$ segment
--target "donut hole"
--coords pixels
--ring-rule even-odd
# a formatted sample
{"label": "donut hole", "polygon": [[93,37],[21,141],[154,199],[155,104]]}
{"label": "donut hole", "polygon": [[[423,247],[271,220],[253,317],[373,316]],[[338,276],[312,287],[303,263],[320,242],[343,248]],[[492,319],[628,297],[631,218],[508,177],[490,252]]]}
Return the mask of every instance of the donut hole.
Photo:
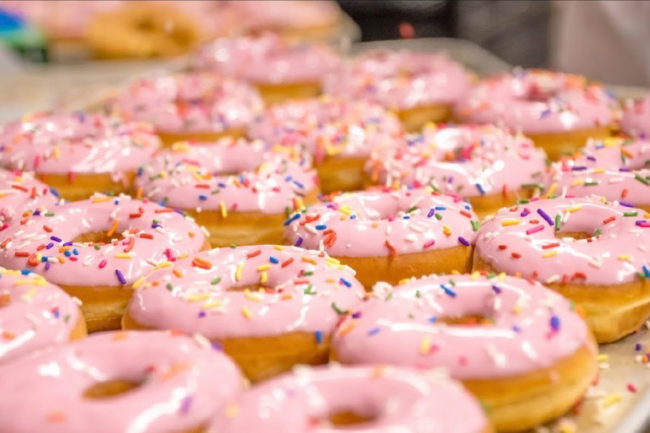
{"label": "donut hole", "polygon": [[572,238],[576,240],[580,240],[587,239],[591,238],[593,235],[589,233],[580,231],[559,231],[555,233],[555,237],[559,239],[566,238]]}
{"label": "donut hole", "polygon": [[374,421],[377,418],[374,416],[363,415],[351,410],[342,410],[330,414],[327,419],[332,426],[344,428],[350,426],[356,426]]}
{"label": "donut hole", "polygon": [[115,241],[119,241],[123,240],[123,236],[119,233],[113,233],[109,235],[108,232],[101,232],[98,231],[94,232],[90,232],[82,233],[76,236],[73,240],[73,242],[78,243],[103,244],[109,244]]}
{"label": "donut hole", "polygon": [[467,314],[462,316],[452,317],[441,317],[436,319],[435,323],[442,323],[450,325],[461,326],[488,326],[493,324],[493,319],[481,314]]}
{"label": "donut hole", "polygon": [[94,400],[115,397],[130,392],[142,386],[144,382],[138,382],[120,379],[111,380],[97,383],[86,389],[83,394],[84,398]]}
{"label": "donut hole", "polygon": [[243,284],[245,285],[240,285],[232,286],[227,288],[226,291],[233,292],[237,292],[252,291],[250,292],[266,291],[267,288],[258,284]]}

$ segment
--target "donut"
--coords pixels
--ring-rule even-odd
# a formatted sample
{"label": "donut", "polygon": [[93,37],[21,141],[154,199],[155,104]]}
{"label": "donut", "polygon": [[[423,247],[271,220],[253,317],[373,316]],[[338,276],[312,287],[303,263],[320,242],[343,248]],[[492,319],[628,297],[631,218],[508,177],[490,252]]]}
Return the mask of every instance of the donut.
{"label": "donut", "polygon": [[264,245],[256,246],[215,249],[195,255],[149,274],[137,288],[126,310],[123,321],[123,329],[176,329],[190,334],[199,333],[222,347],[237,363],[249,380],[258,381],[287,370],[296,364],[324,364],[328,359],[330,337],[340,317],[362,300],[363,288],[354,276],[354,272],[322,253],[290,247]]}
{"label": "donut", "polygon": [[481,408],[468,392],[453,381],[432,375],[420,374],[411,370],[380,366],[374,367],[353,367],[332,366],[311,368],[297,368],[293,373],[269,380],[234,398],[232,402],[221,407],[207,433],[271,432],[302,433],[309,431],[330,432],[350,429],[367,433],[403,432],[422,433],[488,433],[492,430]]}
{"label": "donut", "polygon": [[650,239],[650,214],[623,203],[609,202],[600,197],[581,197],[538,200],[503,209],[493,218],[484,223],[478,234],[473,261],[473,270],[504,272],[539,281],[570,299],[586,312],[588,324],[599,342],[609,342],[617,340],[639,328],[650,315],[650,251],[647,246]]}
{"label": "donut", "polygon": [[480,223],[470,204],[457,197],[447,196],[428,189],[411,190],[403,188],[398,190],[376,190],[347,193],[326,198],[323,202],[291,215],[286,222],[285,236],[288,243],[305,248],[322,250],[356,270],[358,279],[369,291],[377,281],[396,283],[405,278],[433,273],[464,272],[469,270],[474,240]]}
{"label": "donut", "polygon": [[32,172],[11,171],[0,169],[0,223],[5,224],[29,212],[42,212],[55,206],[59,203],[58,192],[41,182],[35,179]]}
{"label": "donut", "polygon": [[305,159],[294,160],[291,154],[270,149],[260,141],[247,141],[243,139],[223,138],[214,143],[194,145],[183,142],[176,143],[171,149],[160,153],[149,164],[144,166],[136,181],[144,196],[163,205],[181,209],[189,214],[210,233],[211,246],[247,245],[281,243],[283,234],[283,222],[286,218],[286,209],[294,210],[303,207],[303,200],[307,203],[315,202],[318,191],[316,174]]}
{"label": "donut", "polygon": [[637,136],[643,139],[647,139],[650,138],[650,95],[635,100],[631,99],[624,102],[623,112],[621,120],[621,129],[626,133],[633,136]]}
{"label": "donut", "polygon": [[365,167],[369,182],[391,187],[406,185],[418,187],[429,185],[442,192],[459,195],[470,201],[477,214],[484,215],[493,212],[502,207],[515,204],[518,199],[529,198],[538,190],[543,188],[546,156],[541,149],[535,149],[532,141],[520,135],[513,135],[504,130],[491,125],[430,125],[426,126],[421,134],[414,134],[407,137],[405,146],[394,146],[374,151]]}
{"label": "donut", "polygon": [[321,188],[324,193],[363,189],[363,166],[372,148],[398,144],[403,139],[401,125],[395,116],[377,104],[360,101],[352,101],[330,96],[323,97],[272,106],[248,127],[248,136],[270,143],[303,148],[314,155],[315,164],[321,183]]}
{"label": "donut", "polygon": [[283,37],[300,40],[314,40],[318,41],[329,40],[339,37],[343,29],[343,14],[335,1],[328,1],[318,0],[310,1],[282,0],[265,3],[264,7],[260,9],[258,1],[242,0],[227,2],[235,15],[236,19],[243,26],[242,31],[251,34],[257,34],[269,32],[281,34]]}
{"label": "donut", "polygon": [[0,386],[1,395],[12,397],[0,400],[0,430],[8,432],[41,433],[85,433],[91,431],[97,433],[132,432],[151,433],[186,433],[202,431],[218,408],[242,390],[242,377],[231,360],[200,337],[193,338],[166,332],[127,332],[119,331],[96,334],[79,341],[49,348],[31,356],[15,360],[0,367],[3,377]]}
{"label": "donut", "polygon": [[263,111],[263,103],[257,91],[246,83],[212,73],[189,72],[171,74],[139,79],[132,82],[124,92],[108,103],[111,108],[135,120],[151,123],[165,146],[170,146],[176,141],[193,140],[208,142],[226,136],[239,137],[244,134],[244,127]]}
{"label": "donut", "polygon": [[62,197],[69,200],[86,199],[97,191],[115,193],[129,192],[139,166],[149,159],[161,143],[149,125],[136,122],[127,122],[121,116],[79,112],[65,113],[42,112],[29,115],[0,127],[0,165],[15,170],[33,171],[38,179],[55,188]]}
{"label": "donut", "polygon": [[29,269],[43,276],[83,302],[82,309],[89,331],[119,328],[121,316],[132,293],[131,286],[141,279],[145,273],[176,259],[208,247],[207,240],[200,228],[192,221],[168,208],[132,199],[126,196],[112,197],[98,194],[87,200],[65,204],[43,213],[35,213],[12,223],[0,233],[0,266],[15,269]]}
{"label": "donut", "polygon": [[627,139],[620,137],[612,137],[602,140],[590,140],[578,156],[572,159],[556,163],[553,168],[551,178],[548,182],[549,192],[558,194],[562,196],[581,196],[596,195],[603,196],[609,200],[617,200],[622,204],[632,207],[640,208],[650,213],[650,141],[642,139]]}
{"label": "donut", "polygon": [[20,271],[10,270],[0,267],[0,365],[11,360],[41,348],[82,338],[86,335],[86,326],[78,306],[73,299],[58,287],[48,283],[42,276],[26,271]]}
{"label": "donut", "polygon": [[467,389],[478,398],[497,431],[524,431],[559,416],[571,408],[581,397],[597,374],[597,347],[585,322],[573,309],[570,302],[538,283],[501,275],[488,277],[475,274],[471,275],[431,276],[412,280],[395,287],[379,285],[371,298],[349,314],[337,329],[332,342],[333,358],[345,364],[381,363],[422,369],[444,367],[454,379],[461,380]]}
{"label": "donut", "polygon": [[418,131],[428,122],[443,122],[451,119],[453,105],[466,95],[469,89],[469,77],[463,66],[443,54],[438,53],[434,54],[403,50],[396,51],[382,50],[373,50],[361,54],[350,61],[338,71],[327,78],[324,87],[326,93],[362,99],[378,103],[396,112],[407,131]]}
{"label": "donut", "polygon": [[280,103],[292,98],[309,98],[318,96],[321,92],[321,82],[326,75],[336,70],[340,60],[338,55],[328,45],[293,41],[271,33],[267,33],[256,37],[246,36],[231,38],[221,38],[199,50],[192,62],[194,67],[198,69],[218,72],[253,83],[266,103]]}
{"label": "donut", "polygon": [[508,127],[531,138],[537,146],[543,148],[552,160],[557,160],[563,155],[572,153],[581,148],[588,138],[604,138],[610,135],[616,120],[615,112],[616,102],[600,85],[586,82],[585,77],[542,70],[530,70],[516,69],[511,73],[503,74],[485,79],[472,89],[467,96],[456,105],[454,117],[466,123],[489,123]]}

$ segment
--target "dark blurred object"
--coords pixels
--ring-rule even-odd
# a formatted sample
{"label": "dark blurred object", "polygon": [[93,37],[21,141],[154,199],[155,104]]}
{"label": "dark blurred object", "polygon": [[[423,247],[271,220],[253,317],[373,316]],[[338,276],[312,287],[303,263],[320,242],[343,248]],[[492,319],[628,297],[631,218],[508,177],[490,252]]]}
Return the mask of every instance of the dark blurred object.
{"label": "dark blurred object", "polygon": [[48,52],[44,37],[40,31],[26,23],[22,18],[17,15],[4,10],[0,7],[0,42],[8,46],[22,57],[29,60],[39,62],[47,61],[48,57]]}

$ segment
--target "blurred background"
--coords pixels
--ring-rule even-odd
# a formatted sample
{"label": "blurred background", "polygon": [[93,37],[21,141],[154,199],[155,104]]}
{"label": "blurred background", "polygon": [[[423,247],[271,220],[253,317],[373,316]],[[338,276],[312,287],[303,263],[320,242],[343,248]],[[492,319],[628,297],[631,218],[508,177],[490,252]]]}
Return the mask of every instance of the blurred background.
{"label": "blurred background", "polygon": [[[343,39],[335,42],[347,46],[356,40],[367,41],[437,37],[456,38],[472,42],[511,66],[551,68],[587,75],[591,79],[617,85],[650,87],[650,2],[639,1],[523,0],[341,0],[337,2],[255,1],[18,1],[0,0],[0,95],[15,102],[11,107],[0,107],[0,118],[8,116],[7,111],[20,112],[46,103],[52,105],[93,91],[99,83],[109,84],[142,71],[168,64],[170,60],[191,50],[201,43],[219,36],[300,27],[300,19],[316,2],[328,6],[318,12],[324,18],[340,15]],[[137,33],[146,38],[146,44],[136,44],[126,36]]]}

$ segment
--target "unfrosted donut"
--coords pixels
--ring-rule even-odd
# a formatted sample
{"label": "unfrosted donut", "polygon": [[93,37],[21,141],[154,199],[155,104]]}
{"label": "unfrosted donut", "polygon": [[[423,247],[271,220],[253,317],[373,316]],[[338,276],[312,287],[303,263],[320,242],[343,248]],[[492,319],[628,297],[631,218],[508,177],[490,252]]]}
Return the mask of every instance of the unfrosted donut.
{"label": "unfrosted donut", "polygon": [[129,192],[138,167],[149,159],[161,144],[149,124],[125,121],[122,117],[80,112],[68,113],[49,113],[45,112],[27,115],[20,120],[8,123],[0,128],[0,165],[11,169],[33,171],[36,177],[57,190],[65,198],[71,200],[87,198],[96,192]]}
{"label": "unfrosted donut", "polygon": [[397,190],[373,190],[343,194],[326,198],[323,202],[314,205],[301,212],[295,213],[287,219],[285,237],[289,243],[306,248],[322,250],[356,270],[357,277],[368,291],[378,280],[395,283],[405,278],[424,275],[434,272],[468,271],[476,232],[480,224],[470,204],[457,197],[447,196],[428,189],[411,189],[402,188]]}
{"label": "unfrosted donut", "polygon": [[395,287],[377,285],[374,296],[354,310],[340,325],[333,339],[333,358],[347,364],[389,364],[423,369],[441,367],[447,369],[452,377],[462,381],[469,391],[478,397],[498,431],[523,431],[558,416],[575,404],[597,374],[596,346],[585,322],[574,310],[570,302],[540,284],[503,275],[488,277],[476,275],[431,276],[412,280]]}
{"label": "unfrosted donut", "polygon": [[648,245],[650,238],[650,216],[645,211],[593,196],[577,198],[561,198],[532,201],[499,211],[494,218],[484,222],[477,237],[473,269],[503,272],[540,281],[572,300],[587,312],[587,321],[599,342],[614,341],[636,330],[650,315],[650,252]]}
{"label": "unfrosted donut", "polygon": [[58,192],[41,182],[35,179],[32,172],[11,171],[0,169],[0,223],[4,224],[27,213],[34,212],[42,212],[55,206],[61,200],[58,196]]}
{"label": "unfrosted donut", "polygon": [[326,93],[371,101],[389,108],[398,113],[407,131],[416,131],[428,122],[450,121],[453,105],[466,95],[469,88],[469,76],[463,66],[441,53],[430,53],[402,50],[397,51],[381,50],[374,50],[363,53],[352,59],[340,71],[330,74],[325,83],[324,89]]}
{"label": "unfrosted donut", "polygon": [[3,379],[0,383],[0,394],[12,397],[0,399],[0,430],[7,432],[40,433],[105,433],[128,432],[155,433],[187,433],[199,431],[206,425],[218,408],[242,390],[242,377],[231,360],[200,337],[191,338],[177,334],[162,332],[125,332],[121,331],[96,334],[77,342],[49,348],[31,356],[15,360],[0,367]]}
{"label": "unfrosted donut", "polygon": [[[429,374],[421,374],[411,370],[380,366],[370,367],[353,367],[332,366],[325,368],[297,368],[294,372],[261,384],[241,395],[220,409],[208,433],[274,432],[293,433],[315,432],[320,433],[348,430],[367,433],[408,432],[413,433],[488,433],[492,430],[480,406],[462,387],[447,379]],[[363,426],[348,425],[359,421]]]}
{"label": "unfrosted donut", "polygon": [[570,154],[582,147],[588,138],[603,138],[608,136],[616,119],[614,111],[617,107],[614,97],[606,92],[600,85],[587,83],[585,77],[542,70],[529,70],[517,69],[511,73],[488,78],[480,82],[456,107],[455,116],[465,123],[485,123],[501,125],[530,137],[536,145],[543,148],[551,159],[555,160],[564,154]]}
{"label": "unfrosted donut", "polygon": [[41,348],[81,338],[86,335],[86,325],[76,302],[61,289],[49,283],[40,275],[27,271],[17,271],[0,268],[0,364]]}
{"label": "unfrosted donut", "polygon": [[0,233],[0,266],[16,269],[27,268],[45,276],[50,281],[83,301],[82,309],[90,331],[119,327],[120,317],[131,295],[130,285],[161,263],[197,252],[207,245],[206,236],[194,222],[168,208],[122,196],[113,197],[96,194],[89,200],[64,204],[46,212],[30,215],[22,220],[13,222]]}
{"label": "unfrosted donut", "polygon": [[190,139],[202,141],[213,141],[223,136],[242,136],[245,126],[263,110],[263,103],[256,90],[246,83],[212,73],[194,73],[188,72],[155,76],[134,81],[128,87],[112,104],[115,109],[133,119],[153,124],[156,131],[161,138],[165,146],[171,146],[174,142]]}
{"label": "unfrosted donut", "polygon": [[557,194],[563,196],[579,196],[598,195],[603,196],[610,200],[616,200],[625,206],[641,208],[650,213],[650,142],[642,139],[628,139],[614,137],[602,140],[590,140],[578,155],[572,159],[556,163],[553,168],[551,177],[549,181],[547,194]]}
{"label": "unfrosted donut", "polygon": [[185,142],[176,143],[170,150],[161,152],[139,172],[136,184],[145,197],[165,205],[188,212],[200,224],[208,229],[211,246],[245,245],[282,242],[283,223],[286,217],[286,211],[302,208],[304,204],[314,202],[318,193],[318,180],[309,160],[302,157],[288,148],[272,148],[260,141],[250,141],[227,137],[214,143],[192,144]]}
{"label": "unfrosted donut", "polygon": [[296,364],[322,364],[328,360],[330,336],[341,317],[362,299],[363,289],[354,276],[354,272],[322,253],[291,247],[265,245],[215,249],[175,262],[147,276],[137,287],[123,320],[124,328],[175,329],[190,333],[199,333],[223,345],[225,352],[232,356],[250,379],[256,381],[289,369]]}
{"label": "unfrosted donut", "polygon": [[504,130],[491,125],[480,126],[474,125],[427,125],[421,134],[407,136],[406,146],[395,146],[374,150],[365,168],[370,182],[391,187],[406,185],[417,187],[430,186],[444,193],[456,194],[469,200],[479,215],[489,213],[502,207],[512,205],[519,199],[531,197],[535,191],[543,188],[546,156],[542,150],[534,148],[533,142],[524,136],[511,134]]}

